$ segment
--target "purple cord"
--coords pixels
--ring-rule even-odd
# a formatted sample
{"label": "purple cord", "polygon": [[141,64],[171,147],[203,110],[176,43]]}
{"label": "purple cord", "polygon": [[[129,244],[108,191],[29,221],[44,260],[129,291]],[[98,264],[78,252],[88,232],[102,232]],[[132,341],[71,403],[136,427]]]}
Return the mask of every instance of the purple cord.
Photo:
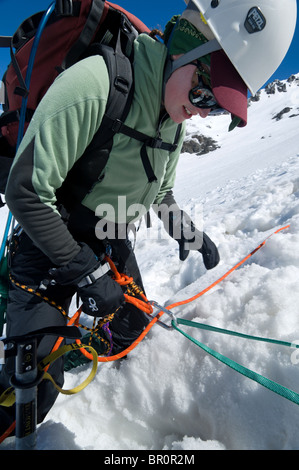
{"label": "purple cord", "polygon": [[112,351],[113,343],[112,336],[111,332],[109,328],[109,322],[107,322],[107,323],[103,325],[102,329],[108,334],[110,341],[110,348],[108,352],[107,356],[110,356]]}

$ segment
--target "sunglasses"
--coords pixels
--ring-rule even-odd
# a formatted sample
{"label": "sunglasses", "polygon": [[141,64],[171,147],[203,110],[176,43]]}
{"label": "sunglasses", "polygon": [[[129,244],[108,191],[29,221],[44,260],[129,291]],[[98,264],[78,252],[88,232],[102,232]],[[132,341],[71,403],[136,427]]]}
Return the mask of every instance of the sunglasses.
{"label": "sunglasses", "polygon": [[211,89],[208,85],[204,84],[200,76],[198,80],[198,85],[190,90],[189,95],[189,99],[192,105],[199,108],[206,109],[211,108],[209,109],[214,110],[220,108],[220,107]]}
{"label": "sunglasses", "polygon": [[198,79],[198,85],[190,90],[189,95],[189,99],[192,105],[199,108],[205,109],[209,109],[213,110],[221,108],[220,107],[211,89],[208,85],[204,83],[201,74],[201,67],[198,67],[197,71]]}

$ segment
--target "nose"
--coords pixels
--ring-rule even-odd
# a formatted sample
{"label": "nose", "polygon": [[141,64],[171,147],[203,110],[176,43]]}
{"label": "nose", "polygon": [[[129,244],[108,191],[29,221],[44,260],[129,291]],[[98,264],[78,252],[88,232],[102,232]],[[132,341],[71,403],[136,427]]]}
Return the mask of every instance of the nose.
{"label": "nose", "polygon": [[199,114],[201,118],[206,118],[211,111],[211,109],[209,108],[207,109],[199,108],[198,113]]}

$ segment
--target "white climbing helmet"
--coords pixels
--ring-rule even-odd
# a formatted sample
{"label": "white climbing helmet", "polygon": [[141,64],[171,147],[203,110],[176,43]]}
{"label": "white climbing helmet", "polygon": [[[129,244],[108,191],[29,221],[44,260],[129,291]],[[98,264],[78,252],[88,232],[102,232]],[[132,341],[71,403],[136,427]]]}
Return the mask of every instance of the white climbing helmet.
{"label": "white climbing helmet", "polygon": [[[190,22],[201,30],[204,22],[208,25],[214,36],[253,95],[258,91],[275,71],[281,63],[287,52],[293,38],[296,22],[297,13],[296,0],[184,0],[188,5],[183,15],[187,18],[191,14]],[[193,15],[199,10],[203,15]],[[198,25],[192,20],[197,16]]]}

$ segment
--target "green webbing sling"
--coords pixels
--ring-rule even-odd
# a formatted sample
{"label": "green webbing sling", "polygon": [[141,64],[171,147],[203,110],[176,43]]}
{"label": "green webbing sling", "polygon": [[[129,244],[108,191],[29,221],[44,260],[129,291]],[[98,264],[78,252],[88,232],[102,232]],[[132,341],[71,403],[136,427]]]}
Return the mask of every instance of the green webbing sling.
{"label": "green webbing sling", "polygon": [[234,370],[251,379],[275,393],[289,400],[298,405],[299,405],[299,394],[243,366],[228,358],[200,342],[179,328],[178,327],[179,324],[197,328],[214,332],[236,336],[252,340],[276,344],[290,347],[299,348],[299,345],[283,341],[272,339],[257,337],[215,327],[200,323],[190,321],[184,319],[178,318],[172,321],[172,327],[206,352]]}

